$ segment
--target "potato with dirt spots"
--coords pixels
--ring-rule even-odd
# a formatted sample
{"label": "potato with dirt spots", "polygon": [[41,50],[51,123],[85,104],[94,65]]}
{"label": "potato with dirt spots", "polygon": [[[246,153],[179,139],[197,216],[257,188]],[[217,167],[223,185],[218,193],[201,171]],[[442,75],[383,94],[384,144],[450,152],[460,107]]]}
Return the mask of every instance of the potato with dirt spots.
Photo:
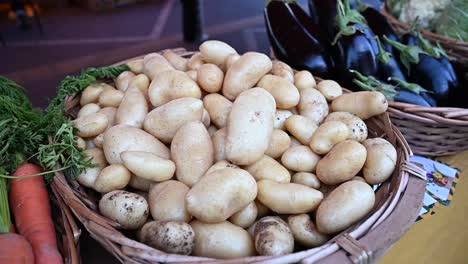
{"label": "potato with dirt spots", "polygon": [[105,193],[99,202],[99,210],[103,215],[116,222],[124,229],[136,229],[142,226],[146,221],[149,213],[147,201],[141,196],[137,194],[120,190]]}
{"label": "potato with dirt spots", "polygon": [[148,199],[151,215],[154,220],[167,220],[189,222],[191,218],[191,216],[187,209],[185,201],[185,197],[189,191],[189,187],[179,181],[171,180],[152,185],[149,190]]}
{"label": "potato with dirt spots", "polygon": [[365,140],[363,144],[367,151],[367,158],[363,168],[363,174],[366,181],[370,184],[378,184],[383,182],[389,178],[392,174],[395,169],[397,160],[397,153],[395,147],[390,143],[386,140],[382,138],[373,138]]}
{"label": "potato with dirt spots", "polygon": [[348,128],[348,139],[357,141],[361,143],[367,139],[368,133],[367,127],[363,120],[357,116],[353,114],[346,112],[333,112],[328,115],[324,121],[324,123],[331,121],[338,121],[344,123]]}
{"label": "potato with dirt spots", "polygon": [[209,168],[205,174],[209,174],[214,171],[217,170],[227,168],[241,169],[238,166],[233,164],[226,160],[220,160],[222,161],[218,161]]}
{"label": "potato with dirt spots", "polygon": [[191,226],[187,223],[179,221],[152,221],[145,224],[142,229],[142,242],[150,246],[168,253],[184,255],[189,255],[192,253],[195,243],[195,233]]}
{"label": "potato with dirt spots", "polygon": [[255,223],[255,227],[253,228],[255,248],[259,255],[268,256],[279,256],[289,254],[293,252],[294,248],[294,238],[290,229],[287,223],[280,218],[275,216],[268,216],[261,219]]}

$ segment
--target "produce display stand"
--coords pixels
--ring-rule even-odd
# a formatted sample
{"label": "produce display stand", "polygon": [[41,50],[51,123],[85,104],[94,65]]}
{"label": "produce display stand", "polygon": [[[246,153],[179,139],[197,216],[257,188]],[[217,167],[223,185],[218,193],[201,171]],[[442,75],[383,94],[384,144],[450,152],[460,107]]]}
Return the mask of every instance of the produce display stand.
{"label": "produce display stand", "polygon": [[[379,259],[411,226],[417,217],[421,206],[426,183],[424,170],[409,161],[412,152],[407,142],[396,126],[392,125],[388,113],[377,116],[366,120],[370,137],[384,137],[397,149],[397,166],[391,178],[379,186],[376,192],[376,201],[374,207],[367,217],[333,238],[327,243],[322,246],[281,256],[262,256],[225,260],[202,257],[175,255],[166,253],[136,241],[122,233],[118,228],[119,224],[106,218],[99,213],[97,207],[97,198],[92,191],[86,189],[60,172],[56,173],[51,186],[58,205],[64,213],[65,227],[69,247],[67,251],[76,254],[77,250],[73,248],[77,243],[80,233],[76,226],[75,219],[67,212],[72,212],[75,217],[90,234],[95,239],[114,256],[121,262],[130,263],[157,263],[161,262],[190,263],[286,263],[297,262],[310,263],[314,262],[325,263],[372,263]],[[74,97],[69,98],[65,109],[71,118],[75,118],[79,105],[79,93]],[[193,54],[182,49],[174,49],[176,53],[183,56],[189,56]],[[78,263],[79,258],[67,257],[67,263]],[[123,61],[115,65],[127,62]]]}

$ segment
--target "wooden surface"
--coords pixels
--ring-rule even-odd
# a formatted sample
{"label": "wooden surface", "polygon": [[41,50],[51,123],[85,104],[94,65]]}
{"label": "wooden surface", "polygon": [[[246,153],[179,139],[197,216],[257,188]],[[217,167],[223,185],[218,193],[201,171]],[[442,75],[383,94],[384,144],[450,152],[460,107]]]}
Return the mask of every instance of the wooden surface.
{"label": "wooden surface", "polygon": [[458,168],[462,171],[452,202],[449,206],[436,205],[435,214],[416,223],[404,237],[398,242],[394,246],[380,262],[380,264],[408,263],[417,264],[447,263],[454,264],[468,263],[468,176],[468,150],[457,155],[444,157],[440,158],[439,160],[452,166]]}

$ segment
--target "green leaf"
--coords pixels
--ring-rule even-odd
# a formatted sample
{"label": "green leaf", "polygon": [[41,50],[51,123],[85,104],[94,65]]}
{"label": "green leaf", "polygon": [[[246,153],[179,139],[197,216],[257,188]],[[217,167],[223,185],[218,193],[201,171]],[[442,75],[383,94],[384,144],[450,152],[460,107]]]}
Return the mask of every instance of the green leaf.
{"label": "green leaf", "polygon": [[390,76],[389,81],[394,81],[400,86],[417,94],[419,94],[422,92],[428,92],[427,90],[423,88],[419,85],[415,83],[409,83],[396,77],[391,77]]}
{"label": "green leaf", "polygon": [[339,39],[343,36],[349,36],[355,34],[356,30],[355,24],[367,25],[367,22],[363,16],[356,10],[350,8],[349,0],[344,0],[344,4],[341,0],[337,0],[337,14],[336,19],[337,25],[339,30],[334,39],[331,45],[335,45]]}
{"label": "green leaf", "polygon": [[381,62],[385,64],[387,64],[390,62],[392,55],[390,52],[385,51],[385,50],[382,45],[380,40],[379,37],[376,37],[377,42],[379,50],[379,54],[377,55],[377,59]]}
{"label": "green leaf", "polygon": [[400,60],[407,70],[409,74],[410,70],[410,65],[413,64],[418,64],[419,62],[419,58],[421,54],[424,54],[429,55],[419,47],[418,46],[406,45],[396,41],[394,41],[385,36],[384,35],[384,40],[395,48],[400,51]]}

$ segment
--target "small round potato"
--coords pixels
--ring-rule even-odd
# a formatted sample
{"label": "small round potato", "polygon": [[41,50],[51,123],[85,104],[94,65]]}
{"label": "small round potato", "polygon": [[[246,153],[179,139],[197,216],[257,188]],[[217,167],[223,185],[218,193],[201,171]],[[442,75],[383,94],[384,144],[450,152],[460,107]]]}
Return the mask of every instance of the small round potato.
{"label": "small round potato", "polygon": [[303,90],[311,88],[316,88],[316,82],[313,76],[309,71],[304,70],[296,73],[294,77],[294,83],[296,87],[300,90]]}
{"label": "small round potato", "polygon": [[274,124],[274,128],[277,129],[285,130],[285,123],[288,118],[294,114],[291,111],[287,110],[277,110],[275,116]]}
{"label": "small round potato", "polygon": [[363,172],[366,182],[373,184],[378,184],[383,182],[389,178],[392,174],[396,166],[397,158],[397,154],[396,150],[393,145],[386,140],[382,138],[373,138],[365,140],[363,144],[367,151],[367,158],[363,168]]}
{"label": "small round potato", "polygon": [[254,163],[245,167],[245,171],[246,170],[258,181],[265,179],[275,181],[281,183],[286,183],[290,182],[291,176],[288,170],[284,167],[276,160],[266,155],[265,155],[260,159]]}
{"label": "small round potato", "polygon": [[[81,94],[80,101],[80,105],[83,106],[90,103],[97,103],[99,99],[100,94],[105,90],[114,90],[114,88],[104,83],[94,83],[85,88]],[[110,87],[111,89],[108,88]]]}
{"label": "small round potato", "polygon": [[201,88],[205,91],[209,93],[215,93],[221,90],[223,84],[224,74],[222,70],[217,66],[214,64],[202,64],[204,65],[200,66],[197,72],[197,81]]}
{"label": "small round potato", "polygon": [[206,95],[203,99],[203,103],[204,107],[208,112],[212,121],[218,128],[225,127],[227,124],[228,116],[231,111],[232,107],[232,102],[227,99],[223,96],[216,93]]}
{"label": "small round potato", "polygon": [[342,184],[332,191],[321,203],[316,213],[316,223],[319,232],[326,234],[334,234],[346,229],[361,219],[370,212],[374,205],[375,199],[375,195],[373,189],[368,184],[361,181],[349,181]]}
{"label": "small round potato", "polygon": [[95,137],[94,137],[93,141],[96,147],[101,148],[103,147],[104,138],[104,134],[105,132],[100,134]]}
{"label": "small round potato", "polygon": [[318,84],[316,89],[320,91],[324,96],[327,100],[329,102],[342,95],[343,91],[340,85],[336,82],[332,80],[323,80],[318,83]]}
{"label": "small round potato", "polygon": [[163,52],[163,55],[166,59],[176,70],[183,71],[187,71],[187,69],[188,59],[182,57],[171,50],[167,50]]}
{"label": "small round potato", "polygon": [[99,192],[104,193],[125,188],[128,184],[131,178],[131,174],[123,165],[119,164],[112,164],[102,169],[94,184],[94,189]]}
{"label": "small round potato", "polygon": [[137,190],[143,191],[144,192],[148,192],[152,184],[156,184],[157,183],[152,181],[133,175],[132,174],[130,181],[128,185],[129,186]]}
{"label": "small round potato", "polygon": [[337,121],[330,121],[320,125],[317,129],[313,135],[309,145],[314,152],[318,154],[323,155],[329,152],[333,147],[335,145],[347,139],[348,137],[348,127],[344,123]]}
{"label": "small round potato", "polygon": [[205,174],[209,174],[214,171],[219,169],[230,168],[238,169],[240,168],[236,165],[230,163],[230,162],[226,160],[222,160],[217,162],[210,167]]}
{"label": "small round potato", "polygon": [[255,221],[257,217],[258,213],[257,207],[255,202],[251,202],[245,207],[231,216],[229,219],[230,222],[234,224],[243,228],[247,228],[252,225]]}
{"label": "small round potato", "polygon": [[257,194],[257,185],[255,179],[246,171],[241,169],[227,168],[216,170],[202,177],[190,190],[186,196],[186,203],[189,213],[201,221],[208,223],[215,223],[223,221],[246,206],[256,198]]}
{"label": "small round potato", "polygon": [[149,193],[148,200],[150,207],[151,216],[156,220],[170,220],[177,221],[190,222],[191,216],[187,210],[185,199],[189,189],[186,185],[178,181],[172,180],[167,181],[153,185],[150,189]]}
{"label": "small round potato", "polygon": [[104,107],[98,112],[105,115],[107,115],[106,116],[108,120],[108,127],[106,128],[109,128],[115,125],[115,117],[117,112],[117,108],[113,107]]}
{"label": "small round potato", "polygon": [[318,207],[323,198],[323,194],[315,189],[300,184],[290,183],[279,183],[269,180],[262,180],[257,183],[258,189],[258,194],[257,199],[273,211],[280,214],[296,214],[312,212]]}
{"label": "small round potato", "polygon": [[262,77],[256,86],[263,88],[273,95],[275,100],[277,108],[284,109],[288,109],[294,107],[299,103],[300,97],[298,89],[290,82],[283,78],[275,75],[267,74]]}
{"label": "small round potato", "polygon": [[135,87],[139,89],[145,96],[145,99],[147,95],[150,82],[149,78],[144,74],[138,74],[132,79],[128,86],[128,88]]}
{"label": "small round potato", "polygon": [[360,91],[341,95],[332,102],[331,107],[332,111],[335,112],[341,111],[344,112],[348,112],[356,115],[360,118],[364,120],[369,118],[383,113],[387,110],[388,106],[388,102],[386,98],[382,93],[374,91]]}
{"label": "small round potato", "polygon": [[300,101],[298,107],[298,109],[301,115],[306,117],[312,120],[315,124],[320,124],[324,118],[328,115],[329,111],[327,102],[325,98],[318,90],[312,88],[310,89],[305,89],[300,91]]}
{"label": "small round potato", "polygon": [[298,184],[304,185],[318,190],[319,189],[321,185],[320,182],[315,174],[307,172],[297,172],[299,173],[295,173],[292,177],[291,182]]}
{"label": "small round potato", "polygon": [[238,258],[251,256],[255,256],[255,248],[251,237],[246,230],[227,221],[210,224],[195,220],[190,223],[195,233],[195,246],[193,252],[194,256],[199,256],[224,259]]}
{"label": "small round potato", "polygon": [[284,166],[289,169],[298,172],[314,172],[316,167],[319,162],[321,158],[320,156],[316,154],[307,146],[299,145],[301,146],[295,146],[290,148],[282,154],[281,161]]}
{"label": "small round potato", "polygon": [[367,127],[363,120],[353,114],[346,112],[332,112],[325,118],[324,122],[334,121],[338,121],[343,123],[347,125],[348,129],[348,139],[357,141],[361,143],[367,139],[368,133]]}
{"label": "small round potato", "polygon": [[197,82],[198,78],[198,72],[195,70],[190,70],[185,73],[190,77],[190,78],[196,82]]}
{"label": "small round potato", "polygon": [[225,151],[225,146],[226,134],[227,130],[226,128],[222,128],[215,132],[213,136],[212,135],[212,140],[214,151],[214,159],[216,162],[224,160],[226,160]]}
{"label": "small round potato", "polygon": [[179,221],[152,221],[145,224],[142,229],[142,234],[143,242],[148,245],[168,253],[184,255],[190,255],[193,250],[195,242],[195,233],[191,226],[187,223]]}
{"label": "small round potato", "polygon": [[79,118],[72,121],[73,125],[78,131],[76,134],[81,137],[92,137],[96,136],[105,131],[108,125],[108,120],[105,114],[98,113],[93,114],[85,116]]}
{"label": "small round potato", "polygon": [[141,128],[148,112],[148,108],[147,101],[144,94],[136,87],[129,87],[126,91],[122,100],[117,110],[116,115],[116,124],[121,125],[126,125]]}
{"label": "small round potato", "polygon": [[293,252],[294,248],[294,238],[290,229],[288,225],[281,218],[274,216],[268,216],[262,218],[255,223],[254,234],[255,248],[259,255],[268,256],[277,256],[289,254]]}
{"label": "small round potato", "polygon": [[284,131],[279,129],[275,129],[272,134],[268,148],[265,153],[265,155],[267,155],[273,158],[274,159],[280,158],[281,156],[290,146],[291,141],[289,135],[285,132]]}
{"label": "small round potato", "polygon": [[318,127],[314,122],[306,117],[299,115],[292,115],[286,120],[285,125],[286,129],[297,139],[302,143],[302,144],[307,145],[309,144],[315,132]]}
{"label": "small round potato", "polygon": [[99,211],[105,216],[117,222],[124,229],[136,229],[145,224],[149,213],[147,201],[141,196],[137,194],[120,190],[107,193],[103,196],[99,202]]}
{"label": "small round potato", "polygon": [[227,71],[240,57],[240,55],[236,54],[230,54],[226,59],[225,63],[223,67],[223,69],[226,73]]}
{"label": "small round potato", "polygon": [[86,168],[84,172],[80,174],[77,180],[82,186],[93,188],[96,180],[101,171],[104,167],[108,165],[103,152],[101,149],[97,148],[93,148],[85,150],[84,149],[84,153],[88,158],[92,158],[91,162],[96,165],[96,167],[88,168]]}
{"label": "small round potato", "polygon": [[328,241],[330,238],[328,235],[322,234],[317,230],[314,224],[311,220],[309,214],[302,214],[298,215],[293,215],[288,217],[288,223],[295,240],[295,241],[304,246],[309,248],[314,247],[320,246]]}
{"label": "small round potato", "polygon": [[237,54],[236,50],[226,43],[221,41],[215,40],[210,40],[202,43],[199,48],[201,54],[204,61],[220,66],[224,64],[228,56],[232,54]]}
{"label": "small round potato", "polygon": [[278,60],[274,60],[273,62],[272,60],[272,68],[271,73],[274,75],[281,77],[285,79],[291,83],[294,83],[294,72],[290,66],[283,62]]}
{"label": "small round potato", "polygon": [[173,177],[176,168],[174,163],[170,160],[162,158],[154,154],[149,152],[135,151],[124,151],[120,155],[124,165],[130,171],[137,176],[148,180],[153,181],[159,182],[168,180]]}
{"label": "small round potato", "polygon": [[108,89],[110,90],[104,90],[99,96],[99,105],[104,108],[105,107],[118,107],[120,104],[124,96],[123,92],[119,90],[112,90]]}
{"label": "small round potato", "polygon": [[135,75],[133,72],[129,71],[125,71],[121,73],[120,73],[118,77],[115,80],[115,84],[117,89],[123,92],[125,92],[128,88],[130,83],[135,76]]}
{"label": "small round potato", "polygon": [[205,63],[202,58],[202,56],[200,52],[195,52],[189,60],[188,59],[187,66],[188,70],[192,70],[196,71]]}
{"label": "small round potato", "polygon": [[173,70],[174,70],[174,67],[161,55],[157,53],[151,53],[146,55],[143,59],[143,73],[148,76],[151,80],[155,79],[158,74],[166,71]]}
{"label": "small round potato", "polygon": [[139,74],[143,73],[143,59],[136,59],[129,61],[126,63],[127,65],[134,74]]}
{"label": "small round potato", "polygon": [[317,177],[325,184],[329,185],[333,185],[347,181],[353,178],[362,168],[366,160],[367,154],[366,148],[361,144],[352,140],[346,140],[335,145],[327,155],[318,162],[316,172]]}
{"label": "small round potato", "polygon": [[94,103],[90,103],[83,106],[82,106],[77,115],[78,118],[93,114],[99,112],[101,108],[100,107],[100,106]]}
{"label": "small round potato", "polygon": [[174,70],[163,72],[159,73],[156,78],[152,80],[148,90],[148,95],[151,103],[154,107],[158,107],[170,102],[175,99],[186,97],[201,98],[201,91],[197,83],[190,78],[185,72]]}

